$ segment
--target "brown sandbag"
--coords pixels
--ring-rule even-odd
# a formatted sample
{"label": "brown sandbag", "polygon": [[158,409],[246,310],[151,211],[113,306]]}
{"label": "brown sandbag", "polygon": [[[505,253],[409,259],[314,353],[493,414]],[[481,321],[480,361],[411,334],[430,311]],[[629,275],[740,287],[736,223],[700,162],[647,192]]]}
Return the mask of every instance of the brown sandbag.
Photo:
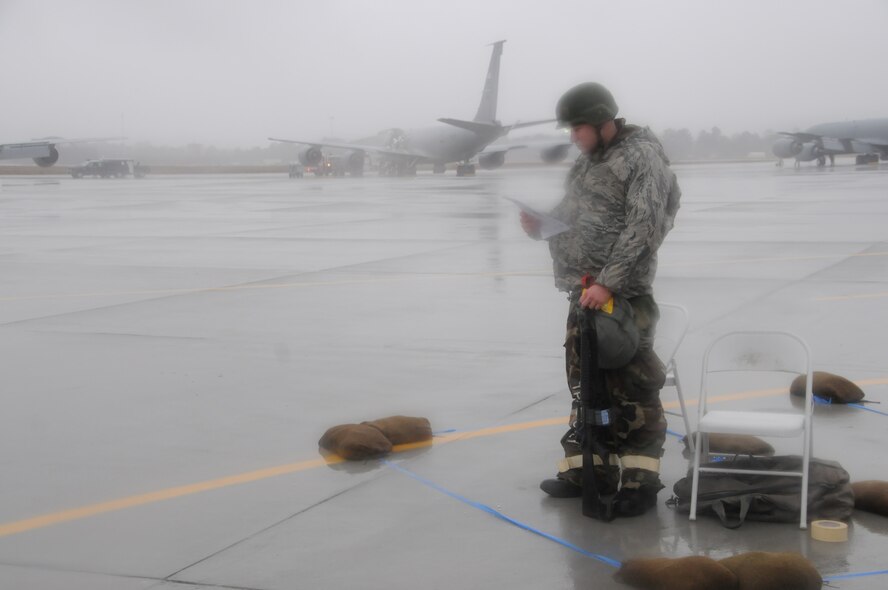
{"label": "brown sandbag", "polygon": [[392,451],[392,444],[382,433],[379,429],[363,424],[345,424],[332,427],[325,432],[318,443],[321,448],[331,451],[348,460],[359,460],[383,455]]}
{"label": "brown sandbag", "polygon": [[711,558],[700,556],[690,556],[681,558],[642,558],[626,560],[614,575],[616,580],[643,590],[737,590],[737,577],[727,568]]}
{"label": "brown sandbag", "polygon": [[420,442],[431,440],[433,436],[429,420],[423,417],[411,417],[398,415],[362,423],[377,429],[390,441],[392,445],[396,445]]}
{"label": "brown sandbag", "polygon": [[854,494],[854,505],[855,509],[871,512],[884,516],[888,516],[888,482],[873,480],[857,482],[851,484]]}
{"label": "brown sandbag", "polygon": [[748,552],[720,560],[719,563],[733,572],[736,576],[738,583],[737,590],[819,590],[822,586],[822,578],[811,562],[801,555],[796,553],[768,552]]}
{"label": "brown sandbag", "polygon": [[[826,372],[813,371],[812,391],[815,396],[827,399],[834,403],[856,403],[863,399],[865,395],[861,388],[851,381],[843,377]],[[801,397],[805,396],[806,375],[800,375],[791,382],[790,391],[791,395]]]}
{"label": "brown sandbag", "polygon": [[[709,433],[709,448],[711,453],[767,456],[773,456],[775,451],[772,445],[760,438],[751,435],[733,434]],[[686,454],[689,453],[687,439],[687,435],[681,439],[685,447]]]}

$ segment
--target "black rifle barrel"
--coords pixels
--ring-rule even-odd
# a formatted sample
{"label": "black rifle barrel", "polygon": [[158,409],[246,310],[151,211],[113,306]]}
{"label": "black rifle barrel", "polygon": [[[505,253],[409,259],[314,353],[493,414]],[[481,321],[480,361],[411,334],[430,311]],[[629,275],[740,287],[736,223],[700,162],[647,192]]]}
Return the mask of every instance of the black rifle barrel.
{"label": "black rifle barrel", "polygon": [[595,458],[602,462],[603,470],[609,469],[610,455],[606,441],[610,436],[611,402],[604,380],[604,376],[598,365],[598,341],[595,320],[596,310],[580,308],[578,312],[578,323],[580,334],[580,358],[581,362],[580,405],[577,420],[578,433],[583,454],[582,485],[582,511],[585,516],[605,521],[613,520],[613,497],[616,491],[609,489],[610,485],[607,481],[597,481],[594,472]]}

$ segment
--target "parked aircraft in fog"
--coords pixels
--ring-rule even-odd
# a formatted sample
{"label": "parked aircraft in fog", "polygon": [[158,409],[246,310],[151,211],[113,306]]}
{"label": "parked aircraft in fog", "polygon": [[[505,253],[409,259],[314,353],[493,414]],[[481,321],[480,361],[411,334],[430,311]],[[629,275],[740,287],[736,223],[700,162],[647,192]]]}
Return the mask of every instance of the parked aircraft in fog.
{"label": "parked aircraft in fog", "polygon": [[[494,141],[508,134],[511,130],[555,121],[543,120],[502,125],[496,118],[500,62],[504,40],[494,43],[480,103],[474,119],[470,121],[450,118],[437,119],[446,125],[415,130],[387,129],[374,136],[351,143],[317,142],[288,139],[268,138],[273,141],[293,143],[307,146],[298,156],[304,166],[316,166],[324,160],[323,147],[344,150],[348,171],[354,175],[362,175],[366,154],[372,154],[379,158],[380,175],[408,175],[415,174],[417,164],[432,164],[435,173],[444,173],[447,163],[458,162],[457,175],[475,174],[473,159],[477,156],[478,165],[485,169],[493,169],[503,165],[507,151],[523,146],[490,146]],[[548,145],[541,150],[541,158],[549,163],[564,160],[571,143]]]}
{"label": "parked aircraft in fog", "polygon": [[38,166],[45,167],[51,166],[57,162],[60,154],[55,146],[59,145],[116,140],[124,139],[119,137],[109,138],[67,139],[52,137],[24,142],[0,144],[0,160],[7,159],[33,159]]}
{"label": "parked aircraft in fog", "polygon": [[832,166],[835,154],[859,154],[856,159],[858,164],[877,163],[879,159],[888,160],[888,119],[870,119],[866,120],[826,123],[814,126],[803,132],[795,133],[782,132],[772,147],[772,151],[780,160],[781,165],[783,158],[795,158],[797,168],[801,162],[816,161],[818,166],[824,166],[828,157]]}

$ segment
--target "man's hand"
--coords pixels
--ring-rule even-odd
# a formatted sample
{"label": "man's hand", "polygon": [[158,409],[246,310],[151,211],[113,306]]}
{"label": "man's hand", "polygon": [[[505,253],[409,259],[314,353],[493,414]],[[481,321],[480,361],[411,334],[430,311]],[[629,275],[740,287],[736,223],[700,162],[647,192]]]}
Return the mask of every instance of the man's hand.
{"label": "man's hand", "polygon": [[601,309],[603,305],[611,299],[613,293],[606,287],[599,284],[595,284],[583,290],[579,300],[580,306],[584,308],[597,309]]}
{"label": "man's hand", "polygon": [[540,239],[540,228],[541,224],[540,220],[521,210],[520,215],[520,221],[522,227],[529,237],[536,239]]}

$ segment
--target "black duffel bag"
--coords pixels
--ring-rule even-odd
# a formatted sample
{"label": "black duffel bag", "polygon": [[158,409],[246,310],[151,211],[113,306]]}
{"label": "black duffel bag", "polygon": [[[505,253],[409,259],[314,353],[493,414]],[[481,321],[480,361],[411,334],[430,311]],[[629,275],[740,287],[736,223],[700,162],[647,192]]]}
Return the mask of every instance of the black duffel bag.
{"label": "black duffel bag", "polygon": [[[800,519],[801,477],[750,474],[701,472],[699,476],[697,514],[716,514],[727,528],[737,528],[746,520],[774,522],[796,522]],[[851,516],[854,506],[854,497],[848,473],[835,461],[811,459],[809,469],[808,503],[807,514],[808,521],[817,519],[844,520]],[[750,456],[737,456],[722,461],[706,463],[701,466],[769,471],[800,471],[803,457],[791,455],[770,457]],[[666,503],[685,513],[690,513],[692,481],[692,467],[687,476],[676,482],[673,489],[675,496]]]}

